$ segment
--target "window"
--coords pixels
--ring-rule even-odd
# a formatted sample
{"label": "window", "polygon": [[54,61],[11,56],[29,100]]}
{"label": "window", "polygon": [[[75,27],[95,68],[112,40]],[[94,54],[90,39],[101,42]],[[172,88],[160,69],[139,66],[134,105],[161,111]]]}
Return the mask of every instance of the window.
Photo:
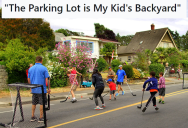
{"label": "window", "polygon": [[169,47],[169,43],[165,43],[164,41],[163,46],[163,48],[168,48]]}
{"label": "window", "polygon": [[128,60],[130,63],[131,59],[131,56],[128,56]]}
{"label": "window", "polygon": [[93,42],[81,41],[76,41],[77,43],[77,45],[81,46],[79,45],[83,46],[87,46],[86,47],[90,49],[88,50],[93,52]]}
{"label": "window", "polygon": [[67,41],[63,41],[63,44],[67,46],[70,46],[71,40],[65,40]]}

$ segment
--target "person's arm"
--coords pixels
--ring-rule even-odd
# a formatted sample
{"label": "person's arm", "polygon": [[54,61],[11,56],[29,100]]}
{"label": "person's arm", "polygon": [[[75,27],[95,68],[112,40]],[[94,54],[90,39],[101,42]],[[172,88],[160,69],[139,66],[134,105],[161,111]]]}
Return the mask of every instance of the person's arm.
{"label": "person's arm", "polygon": [[77,71],[76,72],[76,73],[82,75],[82,74]]}
{"label": "person's arm", "polygon": [[127,81],[127,76],[124,70],[124,75],[125,79],[124,77],[125,81],[126,83]]}
{"label": "person's arm", "polygon": [[95,85],[96,81],[94,76],[92,76],[92,83],[95,88]]}
{"label": "person's arm", "polygon": [[[48,83],[49,83],[47,92],[49,95],[51,91],[50,87],[50,79],[46,78],[45,79],[48,85]],[[48,81],[49,81],[49,82],[48,82]]]}
{"label": "person's arm", "polygon": [[161,85],[162,82],[160,77],[159,80],[158,85]]}
{"label": "person's arm", "polygon": [[143,90],[141,91],[145,91],[146,84],[151,81],[149,80],[151,79],[149,79],[145,81],[143,85]]}

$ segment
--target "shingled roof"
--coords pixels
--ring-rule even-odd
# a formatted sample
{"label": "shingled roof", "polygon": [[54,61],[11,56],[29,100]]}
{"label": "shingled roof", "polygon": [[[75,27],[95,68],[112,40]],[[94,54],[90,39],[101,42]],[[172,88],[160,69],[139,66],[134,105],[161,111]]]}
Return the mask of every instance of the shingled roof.
{"label": "shingled roof", "polygon": [[61,42],[62,41],[61,37],[62,38],[66,36],[62,33],[54,33],[55,35],[55,42]]}
{"label": "shingled roof", "polygon": [[135,53],[135,51],[139,50],[140,49],[151,49],[149,50],[154,51],[164,35],[168,29],[169,28],[160,28],[162,29],[157,29],[146,31],[141,32],[137,32],[130,42],[127,46],[128,47],[120,46],[118,49],[118,54],[122,54]]}

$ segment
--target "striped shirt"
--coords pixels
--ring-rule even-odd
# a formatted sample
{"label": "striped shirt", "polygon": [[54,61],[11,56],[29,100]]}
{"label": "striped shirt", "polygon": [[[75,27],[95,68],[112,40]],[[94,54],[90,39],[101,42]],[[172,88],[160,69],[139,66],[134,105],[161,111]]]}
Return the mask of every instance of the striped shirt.
{"label": "striped shirt", "polygon": [[165,88],[165,78],[164,77],[160,77],[159,80],[158,85],[159,83],[159,87],[157,88]]}

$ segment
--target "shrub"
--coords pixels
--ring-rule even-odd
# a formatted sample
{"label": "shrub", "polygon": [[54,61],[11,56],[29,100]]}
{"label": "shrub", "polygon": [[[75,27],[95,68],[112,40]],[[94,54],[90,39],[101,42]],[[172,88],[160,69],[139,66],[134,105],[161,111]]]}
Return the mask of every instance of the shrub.
{"label": "shrub", "polygon": [[7,80],[8,84],[18,82],[23,83],[27,83],[27,79],[26,72],[25,71],[21,71],[13,70],[13,71],[8,73],[8,82]]}
{"label": "shrub", "polygon": [[141,76],[140,72],[136,69],[134,67],[133,70],[133,78],[140,78]]}
{"label": "shrub", "polygon": [[118,72],[116,71],[120,68],[118,66],[122,64],[120,60],[116,59],[115,59],[111,62],[111,66],[114,72]]}
{"label": "shrub", "polygon": [[105,59],[103,58],[99,58],[97,61],[98,65],[98,69],[99,71],[103,71],[108,65]]}
{"label": "shrub", "polygon": [[157,63],[153,64],[152,63],[149,67],[149,72],[154,71],[156,73],[156,77],[159,78],[159,74],[160,72],[164,72],[164,65]]}
{"label": "shrub", "polygon": [[133,67],[130,65],[123,65],[123,70],[126,72],[127,78],[132,78],[133,76]]}
{"label": "shrub", "polygon": [[181,60],[180,63],[182,64],[183,68],[183,72],[187,72],[188,70],[188,60]]}

